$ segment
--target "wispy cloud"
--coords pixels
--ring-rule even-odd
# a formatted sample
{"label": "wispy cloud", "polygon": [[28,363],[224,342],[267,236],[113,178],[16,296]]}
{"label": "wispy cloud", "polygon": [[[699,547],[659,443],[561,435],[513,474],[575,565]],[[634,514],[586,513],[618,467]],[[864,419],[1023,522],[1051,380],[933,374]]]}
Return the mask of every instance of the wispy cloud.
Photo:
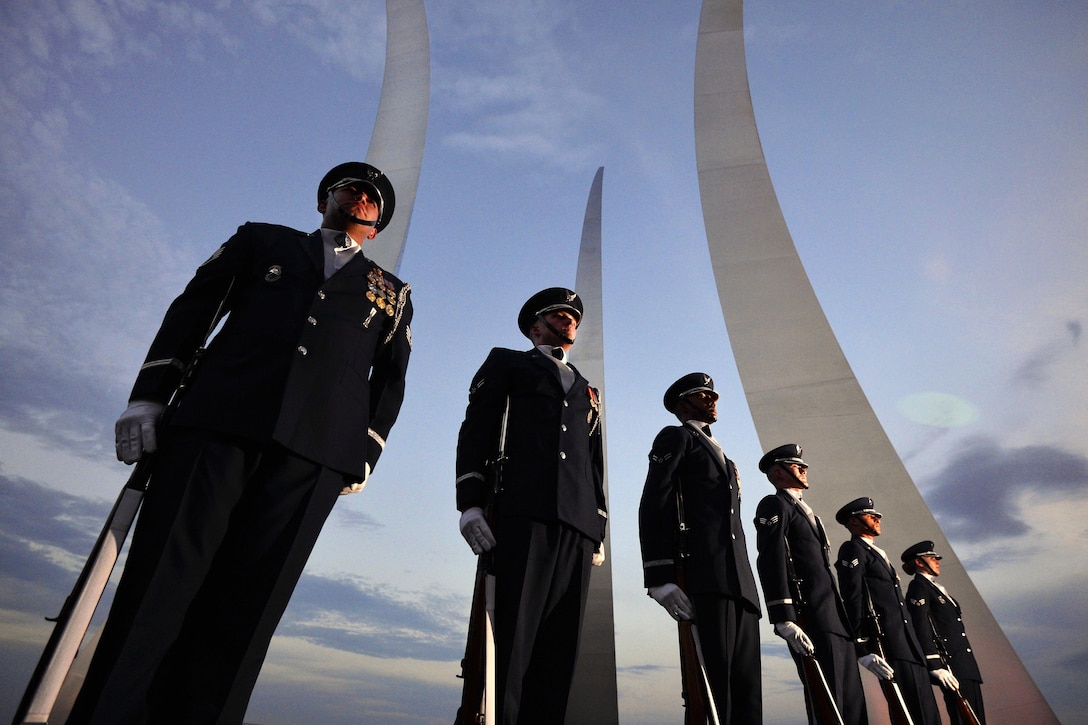
{"label": "wispy cloud", "polygon": [[[438,10],[434,22],[455,24],[459,38],[478,38],[478,43],[458,43],[458,54],[436,53],[438,58],[433,77],[437,97],[459,121],[454,126],[461,130],[447,135],[441,143],[469,152],[480,152],[489,157],[510,158],[562,167],[571,164],[586,165],[584,158],[593,150],[585,145],[585,133],[604,106],[603,101],[586,86],[585,73],[579,70],[580,56],[570,54],[570,34],[578,32],[572,7],[562,3],[521,2],[494,4],[460,4],[453,10]],[[480,68],[490,69],[485,75]]]}
{"label": "wispy cloud", "polygon": [[1079,319],[1066,322],[1062,334],[1042,344],[1028,355],[1026,359],[1018,366],[1013,375],[1014,384],[1035,388],[1051,380],[1053,366],[1063,360],[1073,348],[1078,345],[1083,325]]}
{"label": "wispy cloud", "polygon": [[[385,4],[379,0],[366,0],[362,2],[344,3],[333,0],[303,0],[299,2],[285,3],[275,0],[252,0],[245,4],[261,25],[282,31],[327,63],[324,73],[337,74],[354,79],[380,79],[384,63],[386,29]],[[313,72],[322,72],[318,67]]]}

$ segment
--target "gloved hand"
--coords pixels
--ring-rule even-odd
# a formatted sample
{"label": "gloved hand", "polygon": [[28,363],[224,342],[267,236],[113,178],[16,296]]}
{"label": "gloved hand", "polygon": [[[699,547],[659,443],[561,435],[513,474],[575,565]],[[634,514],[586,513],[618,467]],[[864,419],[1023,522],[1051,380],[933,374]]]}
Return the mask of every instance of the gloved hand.
{"label": "gloved hand", "polygon": [[785,621],[774,624],[774,629],[775,633],[786,641],[790,649],[797,654],[806,655],[812,655],[814,652],[814,645],[806,633],[795,623],[791,621]]}
{"label": "gloved hand", "polygon": [[959,685],[958,681],[949,669],[943,668],[941,669],[931,670],[929,673],[932,680],[946,690],[959,690]]}
{"label": "gloved hand", "polygon": [[683,591],[675,583],[669,583],[662,585],[648,588],[648,594],[663,607],[668,611],[671,616],[678,621],[685,620],[692,620],[694,616],[694,609],[691,602]]}
{"label": "gloved hand", "polygon": [[870,671],[880,679],[885,680],[892,679],[894,672],[890,665],[882,658],[874,654],[869,654],[859,658],[858,663],[863,667]]}
{"label": "gloved hand", "polygon": [[150,401],[131,401],[126,409],[115,423],[115,445],[117,459],[127,464],[135,463],[146,453],[152,453],[157,449],[156,432],[156,425],[165,405]]}
{"label": "gloved hand", "polygon": [[352,481],[345,476],[344,485],[339,495],[347,495],[361,492],[366,484],[370,474],[370,467],[369,463],[365,463],[364,474],[362,480],[356,481]]}
{"label": "gloved hand", "polygon": [[605,560],[605,548],[603,542],[602,542],[592,556],[592,565],[596,567],[602,566]]}
{"label": "gloved hand", "polygon": [[496,541],[480,507],[471,507],[463,512],[459,522],[459,527],[462,535],[476,555],[490,550],[496,545]]}

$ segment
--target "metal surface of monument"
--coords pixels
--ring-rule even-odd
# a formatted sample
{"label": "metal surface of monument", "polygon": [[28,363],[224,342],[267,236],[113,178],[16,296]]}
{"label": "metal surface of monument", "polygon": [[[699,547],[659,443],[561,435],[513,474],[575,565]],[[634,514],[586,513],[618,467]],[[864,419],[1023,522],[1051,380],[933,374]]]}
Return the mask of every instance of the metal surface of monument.
{"label": "metal surface of monument", "polygon": [[425,10],[422,0],[387,0],[387,44],[381,95],[366,160],[384,172],[392,182],[396,195],[396,207],[393,219],[377,238],[366,246],[366,255],[386,269],[398,274],[420,174],[429,114],[430,72],[429,37]]}
{"label": "metal surface of monument", "polygon": [[[694,106],[697,164],[705,226],[720,302],[743,388],[763,450],[791,441],[802,444],[818,485],[805,495],[826,519],[845,502],[869,494],[885,517],[887,532],[879,541],[887,552],[899,552],[920,539],[931,539],[946,557],[941,579],[961,603],[972,643],[981,666],[988,720],[1001,723],[1058,721],[970,579],[883,430],[843,354],[816,297],[792,241],[773,188],[756,127],[748,83],[744,44],[742,0],[703,0],[696,56]],[[843,528],[830,525],[833,549],[849,536]],[[886,707],[870,704],[870,717],[886,716]]]}
{"label": "metal surface of monument", "polygon": [[[611,554],[606,538],[606,559],[603,565],[592,570],[586,613],[581,638],[579,658],[569,700],[566,725],[610,725],[618,723],[618,705],[612,582]],[[584,301],[585,311],[578,329],[577,343],[571,350],[571,360],[589,381],[600,389],[605,405],[601,420],[602,440],[605,451],[605,470],[604,489],[607,497],[607,395],[605,390],[602,293],[601,210],[603,167],[599,167],[594,177],[586,206],[576,277],[575,289]]]}

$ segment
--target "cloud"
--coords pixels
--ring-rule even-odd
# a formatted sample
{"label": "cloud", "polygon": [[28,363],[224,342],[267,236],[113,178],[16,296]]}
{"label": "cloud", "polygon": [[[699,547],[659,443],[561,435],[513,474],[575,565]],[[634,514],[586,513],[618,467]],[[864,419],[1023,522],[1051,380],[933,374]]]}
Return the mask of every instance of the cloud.
{"label": "cloud", "polygon": [[0,475],[0,602],[1,607],[22,611],[55,614],[70,590],[109,512],[109,504],[91,501],[54,490],[24,479]]}
{"label": "cloud", "polygon": [[[479,152],[488,157],[515,158],[562,167],[590,165],[586,159],[600,154],[595,144],[587,145],[585,139],[597,137],[582,131],[600,123],[599,113],[605,108],[601,98],[587,88],[585,74],[577,69],[582,60],[570,51],[570,35],[579,32],[569,6],[562,4],[527,2],[508,4],[461,5],[441,17],[432,17],[431,23],[455,23],[460,39],[477,38],[479,42],[458,44],[463,53],[436,65],[432,78],[437,98],[449,109],[455,130],[441,140],[445,145],[470,153]],[[463,48],[472,48],[471,55],[465,55]],[[481,67],[491,69],[485,75],[480,72]]]}
{"label": "cloud", "polygon": [[1031,527],[1021,518],[1021,500],[1028,497],[1070,497],[1088,492],[1088,457],[1047,445],[1035,445],[1016,448],[1005,448],[993,439],[980,437],[965,442],[943,470],[934,476],[935,485],[926,489],[925,497],[944,530],[957,532],[957,537],[970,542],[996,541],[1029,533]]}
{"label": "cloud", "polygon": [[279,635],[300,637],[319,645],[369,656],[444,661],[460,659],[463,653],[469,605],[463,596],[409,595],[387,585],[376,585],[363,578],[336,578],[306,574],[300,582],[291,601],[287,615],[277,631]]}
{"label": "cloud", "polygon": [[1051,380],[1053,367],[1064,359],[1072,349],[1078,345],[1083,324],[1078,320],[1066,321],[1061,335],[1041,345],[1018,366],[1013,375],[1013,382],[1018,385],[1030,388],[1035,388]]}
{"label": "cloud", "polygon": [[386,20],[384,3],[373,0],[345,4],[334,0],[303,0],[299,2],[285,3],[275,0],[255,0],[246,4],[253,15],[262,25],[285,33],[328,63],[331,73],[338,73],[354,79],[380,79],[385,57]]}

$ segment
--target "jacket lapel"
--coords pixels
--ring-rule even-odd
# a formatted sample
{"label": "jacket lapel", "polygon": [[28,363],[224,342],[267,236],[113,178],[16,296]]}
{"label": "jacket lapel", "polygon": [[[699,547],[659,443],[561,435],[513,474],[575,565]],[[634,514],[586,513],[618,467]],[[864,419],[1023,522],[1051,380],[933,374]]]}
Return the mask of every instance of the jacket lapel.
{"label": "jacket lapel", "polygon": [[721,471],[727,478],[731,472],[727,464],[723,449],[713,441],[701,430],[697,426],[692,425],[690,421],[686,421],[684,425],[692,430],[695,434],[696,438],[710,453],[712,458],[716,463]]}
{"label": "jacket lapel", "polygon": [[300,238],[299,241],[308,257],[313,267],[319,271],[324,275],[324,251],[322,235],[320,229],[308,235]]}

